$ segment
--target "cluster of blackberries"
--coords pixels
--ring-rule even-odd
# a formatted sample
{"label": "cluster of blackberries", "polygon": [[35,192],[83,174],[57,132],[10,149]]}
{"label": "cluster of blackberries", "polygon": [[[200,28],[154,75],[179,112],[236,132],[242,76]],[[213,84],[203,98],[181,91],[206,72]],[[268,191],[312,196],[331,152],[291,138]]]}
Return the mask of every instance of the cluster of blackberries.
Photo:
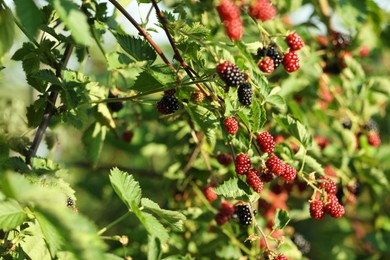
{"label": "cluster of blackberries", "polygon": [[253,91],[250,83],[246,83],[245,80],[244,73],[234,64],[228,61],[225,61],[216,66],[216,70],[221,79],[223,80],[227,87],[238,87],[237,93],[239,102],[243,105],[250,105],[252,102]]}
{"label": "cluster of blackberries", "polygon": [[264,22],[268,20],[271,20],[276,15],[277,11],[276,9],[269,0],[259,0],[255,1],[251,1],[251,3],[255,3],[249,7],[249,15],[256,19],[260,20]]}

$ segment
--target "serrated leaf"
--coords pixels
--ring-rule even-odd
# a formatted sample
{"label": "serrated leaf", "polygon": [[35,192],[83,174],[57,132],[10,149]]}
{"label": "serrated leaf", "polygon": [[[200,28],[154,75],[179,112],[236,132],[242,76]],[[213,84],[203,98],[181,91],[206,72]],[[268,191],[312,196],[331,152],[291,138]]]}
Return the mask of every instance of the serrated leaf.
{"label": "serrated leaf", "polygon": [[231,178],[220,185],[214,189],[214,192],[219,195],[221,195],[227,198],[236,198],[247,194],[250,194],[250,192],[248,193],[248,186],[244,182],[237,178]]}
{"label": "serrated leaf", "polygon": [[296,155],[296,157],[297,159],[302,161],[304,160],[306,166],[317,172],[321,174],[324,174],[324,170],[321,164],[316,161],[316,159],[315,159],[309,155],[302,155],[299,151]]}
{"label": "serrated leaf", "polygon": [[263,107],[257,99],[255,99],[252,105],[252,117],[250,118],[252,126],[252,131],[255,133],[260,132],[261,129],[264,125],[266,121],[266,112],[264,106]]}
{"label": "serrated leaf", "polygon": [[31,75],[33,77],[37,79],[43,80],[44,81],[49,82],[56,85],[61,85],[61,83],[53,71],[46,69],[45,70],[41,70]]}
{"label": "serrated leaf", "polygon": [[89,159],[95,166],[98,162],[103,146],[106,135],[107,127],[97,122],[94,122],[87,128],[83,135],[82,140],[86,150],[88,160]]}
{"label": "serrated leaf", "polygon": [[79,7],[74,3],[68,0],[51,0],[52,5],[63,22],[67,28],[71,31],[71,35],[74,40],[79,44],[87,46],[90,46],[94,41],[92,37],[90,32],[89,27],[86,16],[81,12]]}
{"label": "serrated leaf", "polygon": [[154,50],[153,49],[146,40],[127,35],[120,34],[116,34],[115,37],[116,37],[119,44],[122,48],[124,50],[132,57],[136,60],[139,61],[149,61],[149,64],[153,63],[155,60],[157,56]]}
{"label": "serrated leaf", "polygon": [[282,229],[287,225],[290,220],[290,219],[289,215],[287,211],[282,209],[277,209],[274,218],[274,222],[273,229]]}
{"label": "serrated leaf", "polygon": [[103,125],[105,125],[113,129],[116,128],[116,125],[111,113],[106,104],[98,104],[97,107],[96,117],[99,122]]}
{"label": "serrated leaf", "polygon": [[110,53],[107,55],[108,65],[108,70],[115,70],[120,68],[124,68],[133,61],[132,60],[132,59],[125,54],[124,53],[116,52],[112,52],[114,53]]}
{"label": "serrated leaf", "polygon": [[267,96],[265,102],[273,105],[277,108],[281,110],[285,110],[286,108],[286,104],[284,98],[282,96],[275,94]]}
{"label": "serrated leaf", "polygon": [[[10,49],[14,41],[15,32],[14,28],[15,26],[12,15],[11,11],[8,9],[4,9],[0,6],[0,61],[1,63],[1,59]],[[2,66],[0,66],[0,71],[2,70]]]}
{"label": "serrated leaf", "polygon": [[167,230],[164,227],[154,216],[148,213],[142,212],[138,207],[137,202],[133,200],[131,206],[131,207],[133,211],[137,217],[141,222],[150,235],[151,235],[160,239],[161,243],[166,243],[169,237]]}
{"label": "serrated leaf", "polygon": [[312,137],[307,128],[301,123],[295,119],[288,115],[277,115],[273,114],[273,117],[278,124],[286,131],[290,133],[293,136],[299,141],[307,148],[311,145],[312,141]]}
{"label": "serrated leaf", "polygon": [[29,227],[23,231],[27,234],[31,234],[24,237],[24,238],[20,243],[20,245],[23,250],[29,257],[31,259],[49,260],[52,259],[50,252],[44,239],[44,237],[39,225],[35,222],[29,222]]}
{"label": "serrated leaf", "polygon": [[39,28],[43,22],[43,18],[42,14],[38,8],[35,4],[33,0],[14,0],[16,9],[16,13],[22,25],[23,26],[30,37],[35,38],[37,32]]}
{"label": "serrated leaf", "polygon": [[138,182],[136,182],[133,176],[125,172],[121,171],[117,168],[113,168],[110,172],[110,176],[109,176],[111,184],[114,190],[121,199],[126,205],[130,209],[132,209],[132,204],[133,202],[138,206],[140,202],[142,193],[141,194],[141,189]]}
{"label": "serrated leaf", "polygon": [[15,228],[22,224],[26,217],[26,215],[22,208],[17,201],[13,200],[9,200],[7,201],[1,201],[0,204],[0,230],[2,230],[7,231]]}
{"label": "serrated leaf", "polygon": [[173,227],[177,229],[182,231],[183,229],[184,220],[186,220],[186,218],[182,213],[175,211],[163,209],[161,209],[159,205],[151,200],[146,198],[142,198],[141,200],[141,204],[145,209],[149,209],[150,210],[156,214],[161,218],[165,220]]}
{"label": "serrated leaf", "polygon": [[162,254],[162,250],[161,241],[157,238],[153,236],[148,236],[148,255],[147,259],[161,259]]}

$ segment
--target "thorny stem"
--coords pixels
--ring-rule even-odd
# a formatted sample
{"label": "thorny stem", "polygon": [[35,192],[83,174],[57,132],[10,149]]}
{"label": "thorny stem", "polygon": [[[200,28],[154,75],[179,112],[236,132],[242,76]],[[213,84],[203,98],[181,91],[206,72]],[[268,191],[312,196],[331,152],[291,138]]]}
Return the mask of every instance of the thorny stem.
{"label": "thorny stem", "polygon": [[[26,154],[26,163],[31,165],[31,158],[34,157],[42,140],[48,126],[49,121],[54,114],[56,110],[55,104],[57,100],[59,93],[58,91],[51,92],[41,121],[39,125],[32,143]],[[62,59],[55,69],[57,78],[62,82],[62,70],[66,68],[68,62],[73,49],[73,44],[67,44]]]}
{"label": "thorny stem", "polygon": [[[163,14],[159,8],[157,3],[156,0],[152,0],[152,3],[156,11],[156,13],[169,41],[172,48],[174,52],[174,58],[179,61],[181,65],[186,72],[189,77],[193,80],[195,79],[193,73],[193,71],[196,76],[196,72],[191,68],[188,65],[184,60],[179,51],[173,38],[168,29],[166,20]],[[205,91],[200,85],[196,84],[196,85],[199,89],[204,95],[208,96],[208,95]]]}
{"label": "thorny stem", "polygon": [[137,22],[126,10],[122,5],[115,0],[108,0],[132,23],[132,24],[138,31],[140,35],[142,35],[151,45],[162,59],[166,65],[170,67],[173,71],[177,71],[175,67],[171,64],[163,52],[160,48],[153,40],[150,36]]}

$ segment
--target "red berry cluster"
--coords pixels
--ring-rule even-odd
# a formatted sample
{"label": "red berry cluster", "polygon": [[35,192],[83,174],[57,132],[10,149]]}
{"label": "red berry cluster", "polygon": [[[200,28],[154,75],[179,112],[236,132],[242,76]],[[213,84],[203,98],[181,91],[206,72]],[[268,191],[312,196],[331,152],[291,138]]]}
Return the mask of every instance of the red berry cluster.
{"label": "red berry cluster", "polygon": [[249,13],[253,18],[258,19],[264,22],[271,19],[276,15],[277,11],[276,9],[269,0],[257,0],[254,4],[249,7]]}
{"label": "red berry cluster", "polygon": [[275,155],[271,155],[267,160],[265,164],[269,171],[273,173],[276,176],[280,176],[286,180],[287,181],[291,181],[295,180],[297,173],[295,168],[285,163],[279,158]]}
{"label": "red berry cluster", "polygon": [[219,226],[224,225],[231,217],[234,213],[235,212],[235,208],[233,204],[231,202],[227,201],[223,201],[220,206],[218,212],[215,216],[215,220]]}
{"label": "red berry cluster", "polygon": [[309,207],[311,217],[315,219],[322,219],[326,213],[335,218],[339,218],[343,216],[345,212],[344,205],[340,204],[339,200],[336,195],[337,191],[337,187],[334,181],[327,177],[322,176],[320,179],[320,183],[319,186],[324,192],[320,198],[315,199],[310,202],[310,209]]}
{"label": "red berry cluster", "polygon": [[244,31],[243,22],[240,16],[240,11],[239,7],[235,4],[233,0],[222,0],[218,6],[217,5],[217,10],[221,19],[223,22],[227,35],[233,40],[239,40],[242,36]]}
{"label": "red berry cluster", "polygon": [[266,153],[270,154],[274,152],[275,142],[273,137],[268,131],[258,134],[256,139],[257,143],[262,151]]}
{"label": "red berry cluster", "polygon": [[242,154],[237,155],[235,162],[235,167],[237,174],[241,175],[246,174],[246,172],[250,169],[251,165],[251,162],[249,156],[245,154],[241,153]]}
{"label": "red berry cluster", "polygon": [[231,117],[227,117],[224,121],[224,123],[225,131],[229,134],[235,135],[237,133],[238,129],[238,122],[235,118]]}
{"label": "red berry cluster", "polygon": [[286,41],[287,45],[290,47],[289,52],[285,54],[282,63],[286,71],[290,73],[296,71],[300,68],[299,59],[298,55],[294,52],[300,49],[304,46],[304,43],[301,37],[295,32],[288,35],[287,34]]}

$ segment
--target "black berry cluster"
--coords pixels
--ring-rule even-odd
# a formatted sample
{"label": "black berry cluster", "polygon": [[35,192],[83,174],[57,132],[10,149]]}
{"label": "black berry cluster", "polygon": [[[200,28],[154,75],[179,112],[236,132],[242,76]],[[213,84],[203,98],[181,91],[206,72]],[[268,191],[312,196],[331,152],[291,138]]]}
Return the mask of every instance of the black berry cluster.
{"label": "black berry cluster", "polygon": [[252,221],[252,218],[249,206],[247,205],[241,204],[243,205],[237,205],[236,208],[235,215],[236,213],[239,220],[240,224],[246,226],[251,225]]}
{"label": "black berry cluster", "polygon": [[167,95],[164,95],[161,100],[157,103],[157,109],[161,114],[165,114],[165,115],[174,113],[175,112],[179,109],[179,103],[176,97]]}
{"label": "black berry cluster", "polygon": [[216,66],[216,70],[220,77],[226,84],[228,86],[239,86],[239,85],[244,83],[244,75],[236,65],[228,61],[226,61]]}

